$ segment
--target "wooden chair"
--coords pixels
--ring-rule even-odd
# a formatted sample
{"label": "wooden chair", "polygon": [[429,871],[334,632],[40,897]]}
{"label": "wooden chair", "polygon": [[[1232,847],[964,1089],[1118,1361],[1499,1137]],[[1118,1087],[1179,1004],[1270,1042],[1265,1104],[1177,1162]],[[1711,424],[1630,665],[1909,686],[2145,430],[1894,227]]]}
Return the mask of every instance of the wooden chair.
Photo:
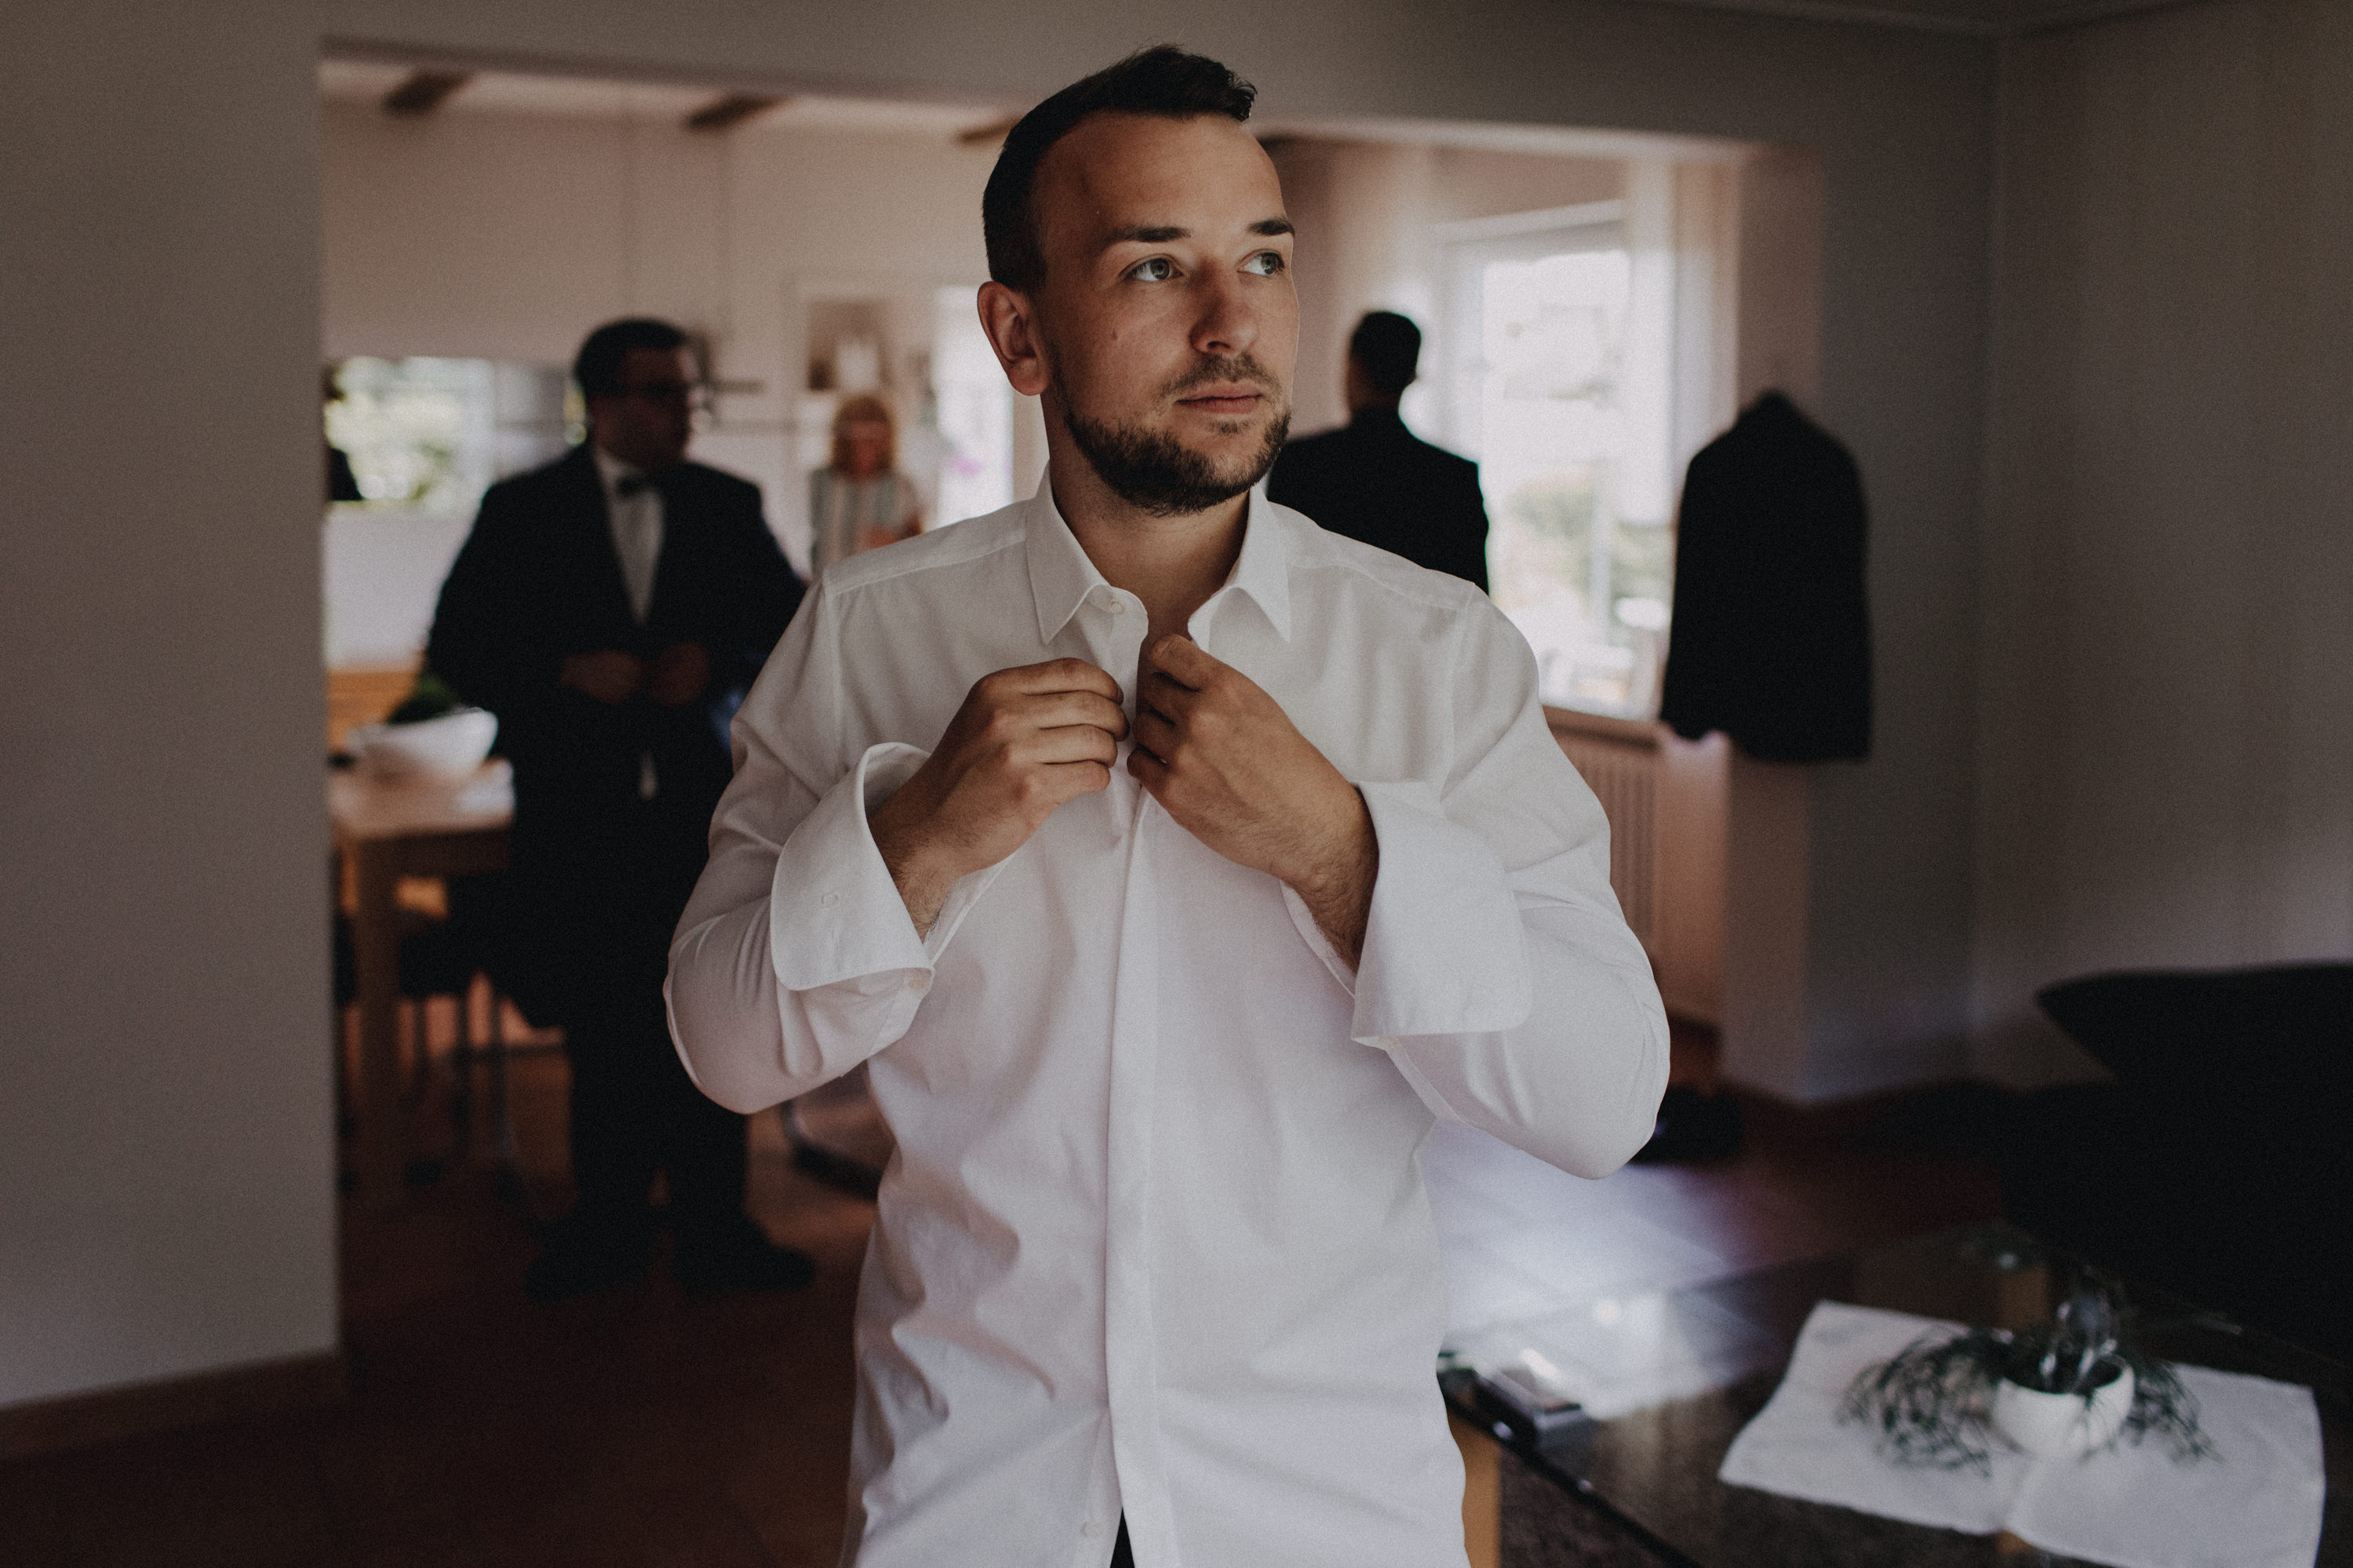
{"label": "wooden chair", "polygon": [[[413,1186],[435,1183],[465,1156],[474,1124],[474,1068],[480,1057],[487,1070],[486,1098],[493,1151],[508,1196],[534,1223],[540,1217],[520,1173],[519,1150],[510,1106],[504,998],[491,986],[490,1038],[479,1044],[474,1036],[472,994],[477,977],[488,978],[480,958],[460,922],[405,910],[399,955],[400,992],[408,1003],[412,1105],[430,1092],[435,1073],[425,1004],[434,996],[452,997],[457,1008],[457,1041],[451,1056],[450,1142],[444,1151],[412,1161],[404,1174]],[[338,906],[334,919],[335,1061],[340,1129],[348,1135],[353,1121],[345,1081],[343,1034],[345,1010],[356,1001],[356,960],[350,923]]]}

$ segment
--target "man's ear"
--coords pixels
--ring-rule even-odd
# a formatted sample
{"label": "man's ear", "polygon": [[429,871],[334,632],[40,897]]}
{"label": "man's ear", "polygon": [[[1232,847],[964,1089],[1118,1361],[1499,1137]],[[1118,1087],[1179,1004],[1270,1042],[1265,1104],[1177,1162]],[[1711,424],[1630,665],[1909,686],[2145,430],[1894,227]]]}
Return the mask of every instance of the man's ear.
{"label": "man's ear", "polygon": [[1032,304],[1029,296],[994,280],[981,285],[977,300],[980,322],[1014,391],[1026,395],[1039,395],[1046,390],[1050,379]]}

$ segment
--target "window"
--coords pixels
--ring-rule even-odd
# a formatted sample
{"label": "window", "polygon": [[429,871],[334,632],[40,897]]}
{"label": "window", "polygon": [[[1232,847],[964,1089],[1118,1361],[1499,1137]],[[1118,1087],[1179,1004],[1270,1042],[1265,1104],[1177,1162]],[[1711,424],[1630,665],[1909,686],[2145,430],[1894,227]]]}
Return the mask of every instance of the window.
{"label": "window", "polygon": [[1662,436],[1671,342],[1665,310],[1650,308],[1651,289],[1625,237],[1623,204],[1615,203],[1453,226],[1447,247],[1448,403],[1452,443],[1478,461],[1490,519],[1490,577],[1495,600],[1527,638],[1537,658],[1545,702],[1632,717],[1653,713],[1671,597],[1672,536],[1665,499],[1673,492]]}
{"label": "window", "polygon": [[976,316],[974,288],[957,285],[935,290],[932,393],[942,447],[934,526],[989,513],[1013,500],[1013,394]]}
{"label": "window", "polygon": [[363,500],[356,507],[442,516],[471,516],[482,493],[496,479],[536,466],[560,454],[583,434],[583,416],[565,368],[472,359],[415,357],[396,361],[354,356],[333,369],[333,383],[341,395],[325,408],[326,438],[348,456]]}

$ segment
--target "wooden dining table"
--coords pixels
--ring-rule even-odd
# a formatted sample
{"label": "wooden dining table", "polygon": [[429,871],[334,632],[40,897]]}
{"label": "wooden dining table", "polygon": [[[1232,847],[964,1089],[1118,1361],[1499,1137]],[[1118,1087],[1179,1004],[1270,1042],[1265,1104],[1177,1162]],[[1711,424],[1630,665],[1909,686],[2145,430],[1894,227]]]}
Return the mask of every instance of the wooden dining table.
{"label": "wooden dining table", "polygon": [[333,839],[355,896],[352,915],[359,1021],[359,1068],[353,1088],[357,1120],[355,1201],[364,1208],[382,1212],[400,1205],[413,1143],[402,1092],[399,883],[405,879],[470,876],[501,869],[507,865],[513,802],[511,769],[495,758],[464,779],[383,778],[356,768],[329,774],[327,792]]}

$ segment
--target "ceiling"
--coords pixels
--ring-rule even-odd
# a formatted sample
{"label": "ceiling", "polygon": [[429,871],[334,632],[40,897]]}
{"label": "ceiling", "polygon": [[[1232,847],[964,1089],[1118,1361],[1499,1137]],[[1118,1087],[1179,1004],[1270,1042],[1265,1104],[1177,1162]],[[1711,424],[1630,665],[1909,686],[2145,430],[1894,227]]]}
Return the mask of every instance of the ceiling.
{"label": "ceiling", "polygon": [[[429,66],[363,51],[321,61],[318,82],[323,101],[396,110],[386,100],[398,91],[422,95],[410,112],[494,112],[682,123],[718,111],[717,127],[743,131],[822,130],[909,133],[990,142],[1009,123],[1008,105],[951,101],[853,98],[675,81],[620,80],[580,75]],[[2191,4],[2199,0],[1646,0],[1653,4],[1987,37],[2002,37]],[[1672,148],[1632,145],[1628,138],[1542,127],[1445,127],[1367,121],[1261,125],[1266,134],[1313,134],[1486,145],[1581,156],[1629,156],[1654,151],[1686,158],[1738,156],[1738,144],[1678,140]]]}
{"label": "ceiling", "polygon": [[[714,87],[498,71],[471,72],[431,112],[500,112],[591,119],[628,119],[680,123],[728,94]],[[796,94],[741,121],[743,130],[846,130],[956,136],[1003,123],[1001,109],[966,104],[856,99]],[[411,65],[329,58],[319,65],[320,93],[324,101],[375,108],[412,76]]]}
{"label": "ceiling", "polygon": [[1655,4],[1676,4],[1705,8],[1831,21],[1869,24],[1991,37],[2009,36],[2190,4],[2196,0],[1650,0]]}
{"label": "ceiling", "polygon": [[[396,91],[414,92],[414,78],[434,82],[410,115],[485,112],[680,125],[732,95],[717,86],[502,70],[470,71],[448,66],[330,58],[319,65],[320,93],[323,101],[383,111]],[[1592,158],[1663,157],[1697,162],[1732,161],[1746,154],[1749,144],[1715,139],[1553,127],[1353,118],[1293,119],[1261,115],[1250,126],[1263,139],[1306,136]],[[745,132],[823,130],[916,134],[993,143],[1018,110],[998,105],[789,94],[733,123]]]}

